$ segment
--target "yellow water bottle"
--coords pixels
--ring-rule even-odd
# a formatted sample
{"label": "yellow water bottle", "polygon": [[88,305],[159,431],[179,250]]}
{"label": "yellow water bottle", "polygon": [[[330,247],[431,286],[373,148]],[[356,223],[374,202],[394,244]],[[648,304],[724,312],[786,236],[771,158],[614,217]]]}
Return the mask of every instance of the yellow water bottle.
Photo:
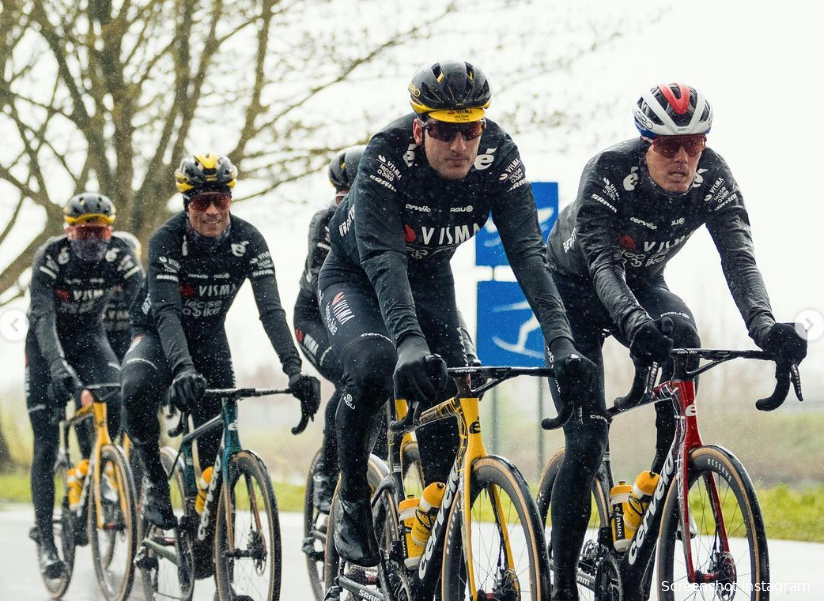
{"label": "yellow water bottle", "polygon": [[625,530],[627,539],[631,540],[642,521],[643,515],[647,508],[658,483],[659,479],[659,474],[649,471],[644,471],[639,474],[631,488],[630,494],[623,507],[624,521]]}
{"label": "yellow water bottle", "polygon": [[417,497],[410,497],[400,502],[399,507],[399,518],[402,522],[404,526],[404,543],[406,548],[404,554],[405,558],[404,563],[408,569],[412,569],[416,568],[420,561],[423,551],[423,546],[417,544],[412,537],[412,531],[416,518],[416,512],[420,501]]}
{"label": "yellow water bottle", "polygon": [[630,544],[632,538],[626,532],[624,512],[624,508],[633,488],[624,481],[619,481],[618,484],[613,486],[610,491],[610,502],[612,510],[611,520],[613,540],[615,551],[622,552],[626,551]]}
{"label": "yellow water bottle", "polygon": [[445,490],[445,484],[440,482],[433,482],[424,489],[422,496],[415,513],[415,521],[412,528],[412,537],[415,543],[421,546],[421,548],[425,547],[428,539],[438,510],[441,504]]}
{"label": "yellow water bottle", "polygon": [[80,504],[82,497],[83,484],[89,469],[89,459],[84,459],[79,462],[75,468],[70,469],[67,473],[67,480],[69,503],[70,509],[76,509]]}
{"label": "yellow water bottle", "polygon": [[196,510],[198,514],[202,513],[206,502],[207,494],[213,475],[213,467],[210,466],[204,469],[198,482],[198,492],[195,504]]}

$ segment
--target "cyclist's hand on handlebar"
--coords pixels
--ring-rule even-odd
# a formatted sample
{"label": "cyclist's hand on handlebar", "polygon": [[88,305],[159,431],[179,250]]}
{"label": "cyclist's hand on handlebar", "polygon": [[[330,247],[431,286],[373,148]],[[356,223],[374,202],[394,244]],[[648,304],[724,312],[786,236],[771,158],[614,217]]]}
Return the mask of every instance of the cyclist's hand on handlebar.
{"label": "cyclist's hand on handlebar", "polygon": [[668,336],[672,333],[673,325],[672,321],[668,316],[652,321],[645,322],[635,329],[630,347],[631,356],[643,363],[662,363],[667,360],[675,342]]}
{"label": "cyclist's hand on handlebar", "polygon": [[403,339],[397,349],[398,357],[393,377],[396,395],[402,398],[427,403],[446,387],[449,378],[445,361],[440,356],[431,354],[425,339],[419,336],[411,335]]}
{"label": "cyclist's hand on handlebar", "polygon": [[806,357],[807,351],[807,340],[799,335],[796,324],[786,323],[774,323],[764,336],[760,345],[762,349],[777,356],[779,365],[784,366],[791,364],[798,365]]}
{"label": "cyclist's hand on handlebar", "polygon": [[61,402],[66,402],[70,399],[75,397],[75,392],[80,389],[82,385],[75,371],[68,363],[65,359],[61,357],[52,362],[50,366],[50,376],[52,392],[56,401]]}
{"label": "cyclist's hand on handlebar", "polygon": [[572,407],[577,407],[581,405],[581,397],[590,394],[595,390],[598,380],[598,370],[596,365],[577,350],[571,341],[566,338],[553,340],[551,347],[553,358],[552,366],[555,373],[555,379],[560,390],[561,397],[564,403]]}
{"label": "cyclist's hand on handlebar", "polygon": [[170,400],[173,405],[181,411],[189,411],[194,408],[203,396],[205,392],[207,385],[205,378],[195,370],[194,366],[187,366],[182,369],[174,379],[171,386]]}
{"label": "cyclist's hand on handlebar", "polygon": [[302,412],[308,416],[313,417],[317,411],[320,405],[320,384],[318,379],[303,373],[298,372],[293,374],[289,378],[289,390],[291,394],[301,402]]}

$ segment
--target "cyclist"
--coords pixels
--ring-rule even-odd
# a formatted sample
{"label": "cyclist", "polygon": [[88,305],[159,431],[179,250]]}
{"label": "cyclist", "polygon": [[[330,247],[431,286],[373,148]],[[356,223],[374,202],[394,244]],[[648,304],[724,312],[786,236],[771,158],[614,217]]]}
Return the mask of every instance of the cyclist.
{"label": "cyclist", "polygon": [[[180,409],[191,411],[197,426],[221,412],[220,399],[202,398],[207,385],[223,389],[235,384],[224,319],[242,283],[249,278],[265,330],[289,379],[289,389],[301,401],[304,411],[313,415],[319,404],[319,380],[301,373],[301,361],[293,342],[279,297],[273,262],[264,238],[254,226],[230,213],[232,192],[238,171],[227,157],[209,153],[184,158],[175,174],[176,185],[183,197],[184,211],[168,220],[149,241],[149,261],[147,279],[132,307],[132,343],[124,359],[121,381],[127,429],[144,466],[143,507],[144,517],[153,524],[167,530],[175,525],[168,483],[160,460],[157,409],[167,389],[171,388],[171,400]],[[219,429],[197,440],[201,469],[214,463],[222,433]]]}
{"label": "cyclist", "polygon": [[[67,401],[74,398],[77,406],[90,400],[87,392],[80,394],[84,385],[117,382],[119,378],[119,362],[106,337],[102,321],[103,311],[114,288],[120,286],[127,301],[135,298],[142,280],[142,268],[131,247],[120,238],[112,236],[112,225],[115,220],[115,206],[107,196],[92,192],[84,192],[71,198],[64,207],[65,235],[52,238],[38,249],[33,264],[30,288],[31,300],[29,311],[30,328],[27,334],[25,384],[28,413],[33,429],[34,447],[31,474],[31,493],[35,510],[36,532],[31,533],[39,544],[39,560],[41,571],[49,578],[58,578],[65,568],[57,553],[53,537],[52,516],[54,501],[53,470],[58,452],[59,436],[57,415]],[[110,433],[119,431],[120,410],[116,396],[109,399],[108,416]],[[88,459],[91,449],[91,428],[78,428],[78,437],[81,454]]]}
{"label": "cyclist", "polygon": [[[134,299],[126,299],[121,286],[115,286],[112,296],[103,313],[103,324],[110,344],[118,359],[122,360],[131,342],[130,327],[130,307],[129,302]],[[141,242],[132,234],[125,231],[115,231],[112,235],[125,241],[132,249],[139,261],[141,251]]]}
{"label": "cyclist", "polygon": [[[608,434],[603,379],[602,345],[606,328],[628,347],[635,360],[664,363],[664,377],[671,375],[671,365],[666,364],[672,347],[701,347],[693,315],[682,299],[669,290],[663,274],[666,265],[699,227],[705,224],[718,249],[724,274],[735,302],[756,345],[789,361],[799,362],[806,355],[806,343],[791,324],[776,323],[762,278],[755,261],[749,221],[740,190],[723,157],[705,145],[713,121],[713,111],[703,93],[681,82],[657,86],[641,96],[633,113],[640,137],[617,144],[596,155],[584,168],[576,200],[562,211],[548,241],[548,256],[555,283],[567,308],[572,333],[580,351],[597,364],[601,377],[593,395],[584,399],[580,420],[571,420],[565,428],[566,456],[552,495],[552,555],[556,585],[553,600],[577,599],[575,570],[590,512],[590,485],[603,457]],[[674,418],[671,406],[656,404],[657,443],[652,470],[660,473],[674,434]],[[673,325],[669,336],[662,324],[666,319]],[[551,386],[558,407],[561,403]]]}
{"label": "cyclist", "polygon": [[[331,250],[319,273],[320,304],[332,346],[344,369],[344,389],[336,417],[341,478],[336,514],[336,549],[343,559],[365,567],[378,563],[366,475],[370,427],[384,400],[396,391],[405,398],[430,404],[438,392],[435,381],[446,381],[445,367],[466,365],[455,298],[455,287],[449,262],[459,244],[474,236],[492,213],[516,276],[540,322],[547,341],[552,348],[562,387],[572,393],[572,382],[594,378],[594,366],[585,360],[572,361],[575,351],[563,308],[549,274],[532,193],[516,145],[498,125],[484,118],[491,99],[490,85],[481,69],[462,61],[444,61],[418,69],[408,87],[414,112],[394,122],[373,137],[364,152],[353,187],[337,209],[330,223]],[[426,481],[446,481],[457,444],[457,429],[451,421],[439,421],[417,431]]]}
{"label": "cyclist", "polygon": [[335,385],[335,390],[326,407],[321,455],[314,475],[313,502],[320,512],[328,513],[337,479],[338,466],[335,427],[335,416],[342,389],[342,367],[330,347],[317,299],[317,275],[330,249],[329,222],[337,206],[347,193],[355,176],[364,146],[354,146],[337,152],[329,164],[328,179],[335,189],[334,201],[316,213],[311,220],[309,230],[309,249],[300,283],[299,293],[294,309],[294,329],[299,348],[321,375]]}

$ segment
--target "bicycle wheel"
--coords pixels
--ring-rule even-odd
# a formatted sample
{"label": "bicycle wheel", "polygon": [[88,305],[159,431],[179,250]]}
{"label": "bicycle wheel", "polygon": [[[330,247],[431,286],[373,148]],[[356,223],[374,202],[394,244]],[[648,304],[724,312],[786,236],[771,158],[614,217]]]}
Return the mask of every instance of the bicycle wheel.
{"label": "bicycle wheel", "polygon": [[[546,548],[537,508],[526,483],[517,468],[506,460],[496,456],[486,456],[475,461],[472,465],[470,491],[470,523],[463,524],[462,503],[454,503],[449,515],[442,573],[442,601],[486,599],[526,600],[539,601],[549,597],[549,587]],[[470,555],[471,550],[471,565],[466,561]]]}
{"label": "bicycle wheel", "polygon": [[104,445],[99,458],[100,472],[99,488],[92,482],[92,493],[89,498],[88,522],[87,526],[97,580],[101,591],[107,601],[121,601],[127,598],[131,590],[134,574],[133,562],[136,548],[136,523],[134,509],[134,487],[131,474],[122,451],[114,445]]}
{"label": "bicycle wheel", "polygon": [[[376,538],[382,550],[389,551],[398,534],[397,529],[398,521],[396,504],[391,492],[387,488],[381,495],[380,499],[372,499],[373,517]],[[330,527],[328,533],[326,542],[324,563],[325,591],[334,585],[339,572],[340,560],[334,545],[334,531],[335,507],[338,490],[336,489],[329,518]],[[373,494],[380,484],[389,474],[386,464],[378,457],[371,455],[369,459],[367,470],[367,479],[370,488]],[[378,583],[378,568],[363,568],[359,566],[351,566],[347,572],[347,576],[363,584],[374,586],[376,590],[388,583]],[[341,601],[353,601],[358,598],[345,593],[337,598]],[[393,585],[402,586],[398,581]]]}
{"label": "bicycle wheel", "polygon": [[[712,576],[711,582],[698,586],[687,582],[687,566],[681,535],[677,488],[671,485],[665,504],[658,544],[658,570],[659,598],[668,601],[686,599],[749,599],[753,601],[766,601],[769,597],[769,561],[764,523],[754,488],[745,468],[729,451],[717,446],[698,447],[691,453],[688,465],[690,514],[695,522],[690,528],[693,569]],[[721,524],[727,536],[722,535]]]}
{"label": "bicycle wheel", "polygon": [[69,508],[67,474],[68,467],[62,456],[56,463],[54,472],[55,492],[55,498],[60,498],[61,502],[53,518],[53,535],[58,554],[66,567],[60,578],[51,579],[40,573],[51,599],[59,599],[64,595],[68,588],[72,578],[75,555],[77,522]]}
{"label": "bicycle wheel", "polygon": [[[274,601],[279,598],[281,582],[281,540],[277,505],[269,474],[261,459],[251,452],[245,450],[232,455],[228,464],[228,490],[231,497],[227,499],[227,488],[221,484],[217,510],[214,553],[215,561],[216,587],[221,601],[233,601],[236,596],[244,596],[257,601]],[[231,498],[231,512],[226,511]]]}
{"label": "bicycle wheel", "polygon": [[314,475],[323,450],[321,449],[315,455],[311,463],[306,482],[304,501],[303,540],[303,551],[305,556],[310,583],[314,595],[317,601],[323,601],[324,593],[324,551],[327,534],[328,514],[319,512],[314,503]]}
{"label": "bicycle wheel", "polygon": [[[164,531],[150,524],[146,520],[141,518],[140,538],[143,542],[139,551],[137,563],[141,573],[145,599],[149,601],[176,599],[183,601],[191,601],[194,593],[195,579],[195,564],[193,548],[188,532],[185,528],[178,528],[172,531]],[[174,464],[177,452],[165,446],[161,451],[161,458],[166,474],[173,474],[170,483],[170,494],[173,509],[178,522],[186,521],[188,517],[196,523],[196,516],[187,516],[193,510],[186,501],[183,467],[181,463]]]}
{"label": "bicycle wheel", "polygon": [[[601,528],[609,528],[609,508],[605,486],[600,477],[596,477],[592,482],[591,511],[581,552],[578,570],[580,575],[585,577],[579,580],[579,596],[582,601],[591,601],[596,598],[595,583],[598,571],[597,559],[598,543],[598,533]],[[565,455],[565,448],[560,448],[550,460],[544,470],[539,486],[537,501],[540,521],[544,525],[545,533],[550,532],[546,540],[551,541],[552,534],[551,509],[552,492]],[[548,548],[550,569],[552,570],[551,542]],[[582,584],[581,580],[592,582],[592,587]]]}

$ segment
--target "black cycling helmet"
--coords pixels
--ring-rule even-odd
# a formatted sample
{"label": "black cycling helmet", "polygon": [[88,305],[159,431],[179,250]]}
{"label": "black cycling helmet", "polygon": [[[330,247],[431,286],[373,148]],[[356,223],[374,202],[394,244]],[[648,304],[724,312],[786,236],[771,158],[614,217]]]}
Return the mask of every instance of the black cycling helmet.
{"label": "black cycling helmet", "polygon": [[227,157],[211,152],[204,154],[199,154],[183,159],[175,174],[175,181],[177,189],[182,193],[184,199],[187,203],[190,198],[199,192],[208,191],[230,192],[235,185],[238,173],[237,169]]}
{"label": "black cycling helmet", "polygon": [[408,88],[410,93],[410,102],[414,111],[420,114],[428,114],[436,120],[458,123],[477,121],[482,119],[491,102],[491,92],[488,81],[482,70],[465,61],[448,60],[420,68],[413,76]]}
{"label": "black cycling helmet", "polygon": [[116,217],[115,206],[107,196],[98,193],[84,192],[71,197],[63,209],[65,223],[70,226],[89,223],[109,225],[114,224]]}
{"label": "black cycling helmet", "polygon": [[357,173],[359,163],[366,146],[353,146],[338,152],[330,163],[328,173],[330,182],[338,192],[350,189]]}

